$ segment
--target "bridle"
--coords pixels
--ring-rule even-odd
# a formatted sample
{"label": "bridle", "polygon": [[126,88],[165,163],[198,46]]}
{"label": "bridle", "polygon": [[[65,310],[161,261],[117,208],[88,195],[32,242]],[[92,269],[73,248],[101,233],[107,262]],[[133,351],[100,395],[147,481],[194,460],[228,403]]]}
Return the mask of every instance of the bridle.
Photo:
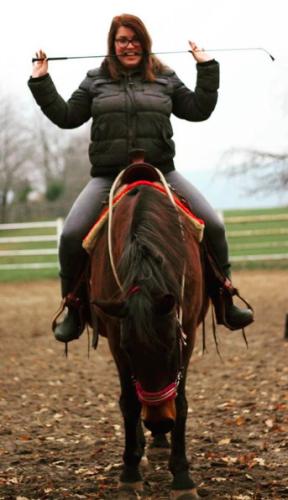
{"label": "bridle", "polygon": [[[149,406],[158,406],[168,401],[172,400],[176,398],[178,393],[178,387],[180,383],[183,376],[184,369],[183,358],[183,348],[187,345],[186,341],[187,337],[183,329],[182,324],[179,317],[179,312],[178,310],[176,319],[177,325],[177,331],[178,353],[178,364],[177,373],[175,381],[169,384],[165,387],[159,391],[148,391],[144,390],[140,382],[132,374],[132,380],[135,386],[137,396],[140,403]],[[133,286],[128,292],[127,296],[130,296],[140,292],[142,288],[139,286]]]}

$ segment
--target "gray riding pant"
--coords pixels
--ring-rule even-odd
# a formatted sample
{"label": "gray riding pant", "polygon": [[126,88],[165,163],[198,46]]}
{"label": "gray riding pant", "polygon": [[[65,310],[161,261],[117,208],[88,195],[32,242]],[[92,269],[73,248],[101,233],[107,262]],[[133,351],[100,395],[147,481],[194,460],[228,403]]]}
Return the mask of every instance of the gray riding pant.
{"label": "gray riding pant", "polygon": [[[72,281],[82,269],[87,257],[86,251],[82,247],[82,241],[100,214],[104,203],[107,199],[114,177],[96,177],[91,179],[75,201],[65,221],[60,242],[59,256],[61,271],[61,276]],[[228,248],[224,225],[219,216],[207,201],[202,194],[177,171],[172,171],[165,175],[165,177],[168,183],[175,188],[177,192],[187,200],[193,213],[199,218],[203,219],[205,223],[205,236],[208,240],[215,257],[225,274],[229,273]]]}

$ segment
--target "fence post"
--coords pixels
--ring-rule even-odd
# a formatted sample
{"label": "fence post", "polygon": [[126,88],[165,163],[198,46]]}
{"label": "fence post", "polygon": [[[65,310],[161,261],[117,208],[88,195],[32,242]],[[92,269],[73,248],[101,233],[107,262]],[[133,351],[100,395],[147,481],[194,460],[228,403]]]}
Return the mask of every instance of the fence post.
{"label": "fence post", "polygon": [[57,246],[59,249],[60,237],[62,232],[63,226],[63,219],[61,218],[57,218],[56,223],[57,240]]}
{"label": "fence post", "polygon": [[285,323],[284,336],[284,340],[288,341],[288,314],[287,312],[286,317]]}

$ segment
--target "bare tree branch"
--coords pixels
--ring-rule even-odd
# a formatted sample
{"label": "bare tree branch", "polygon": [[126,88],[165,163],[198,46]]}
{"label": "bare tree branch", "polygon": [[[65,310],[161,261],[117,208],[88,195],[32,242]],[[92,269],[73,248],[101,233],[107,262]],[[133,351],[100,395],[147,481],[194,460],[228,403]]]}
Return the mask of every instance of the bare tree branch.
{"label": "bare tree branch", "polygon": [[250,194],[267,194],[275,191],[280,192],[287,190],[288,182],[288,153],[275,153],[268,151],[262,151],[250,149],[238,149],[234,148],[227,151],[222,158],[222,162],[226,164],[224,168],[224,173],[231,177],[240,177],[247,180],[246,192]]}

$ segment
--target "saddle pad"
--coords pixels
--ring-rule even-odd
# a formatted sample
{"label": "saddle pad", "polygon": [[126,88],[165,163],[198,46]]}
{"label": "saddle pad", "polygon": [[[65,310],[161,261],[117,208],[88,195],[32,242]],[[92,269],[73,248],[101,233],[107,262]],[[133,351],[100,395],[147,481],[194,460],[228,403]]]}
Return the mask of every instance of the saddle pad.
{"label": "saddle pad", "polygon": [[[185,216],[192,226],[198,241],[201,242],[203,238],[204,228],[205,226],[204,221],[196,217],[189,209],[179,198],[179,197],[172,192],[173,197],[178,208],[181,214]],[[103,210],[93,226],[83,240],[82,245],[85,250],[90,254],[94,247],[99,231],[108,219],[109,208],[108,204]],[[146,185],[151,186],[161,192],[164,196],[168,196],[165,188],[160,184],[155,182],[140,180],[127,185],[124,185],[116,195],[113,200],[113,208],[117,205],[124,196],[136,187],[142,185]]]}

